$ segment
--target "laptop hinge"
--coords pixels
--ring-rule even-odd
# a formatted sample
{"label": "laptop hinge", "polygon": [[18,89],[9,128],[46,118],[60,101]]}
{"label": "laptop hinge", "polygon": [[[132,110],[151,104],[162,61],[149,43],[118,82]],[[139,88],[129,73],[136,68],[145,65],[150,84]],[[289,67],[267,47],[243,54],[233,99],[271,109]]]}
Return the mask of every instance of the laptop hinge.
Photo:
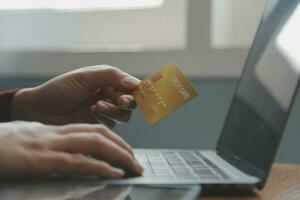
{"label": "laptop hinge", "polygon": [[265,180],[267,176],[266,172],[265,172],[257,167],[248,162],[233,154],[229,151],[225,149],[218,148],[217,150],[217,154],[223,159],[232,165],[236,168],[245,173],[251,176],[252,176],[256,177],[260,179],[260,181],[257,186],[258,188],[262,188],[266,180]]}

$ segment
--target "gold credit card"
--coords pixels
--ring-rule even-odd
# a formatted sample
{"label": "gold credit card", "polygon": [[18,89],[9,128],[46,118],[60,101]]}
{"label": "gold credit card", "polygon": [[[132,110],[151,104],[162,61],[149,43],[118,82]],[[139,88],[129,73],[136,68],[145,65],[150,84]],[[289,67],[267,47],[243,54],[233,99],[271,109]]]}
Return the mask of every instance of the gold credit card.
{"label": "gold credit card", "polygon": [[186,77],[178,68],[175,63],[169,63],[152,74],[144,79],[139,85],[137,89],[133,93],[134,98],[149,124],[154,124],[164,117],[184,104],[196,96],[198,95],[195,89],[191,84],[191,83]]}

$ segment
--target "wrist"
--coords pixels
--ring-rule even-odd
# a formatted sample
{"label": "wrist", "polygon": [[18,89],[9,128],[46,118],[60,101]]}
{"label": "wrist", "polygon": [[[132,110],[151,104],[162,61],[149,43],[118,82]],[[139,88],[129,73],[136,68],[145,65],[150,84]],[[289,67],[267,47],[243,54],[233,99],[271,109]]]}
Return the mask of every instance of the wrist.
{"label": "wrist", "polygon": [[15,93],[20,89],[14,89],[12,90],[0,91],[0,122],[6,122],[11,121],[11,116],[12,104]]}
{"label": "wrist", "polygon": [[13,99],[11,113],[11,119],[14,120],[31,121],[35,121],[37,113],[35,113],[37,109],[36,108],[37,104],[36,99],[36,92],[37,94],[36,88],[29,88],[25,89],[22,89],[16,92]]}

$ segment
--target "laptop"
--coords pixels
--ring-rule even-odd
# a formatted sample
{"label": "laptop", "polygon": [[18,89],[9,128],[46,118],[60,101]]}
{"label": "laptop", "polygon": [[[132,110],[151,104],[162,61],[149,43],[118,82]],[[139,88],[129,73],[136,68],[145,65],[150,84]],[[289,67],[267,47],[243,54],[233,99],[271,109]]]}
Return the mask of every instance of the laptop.
{"label": "laptop", "polygon": [[266,5],[265,11],[246,61],[243,73],[237,87],[220,136],[215,150],[144,149],[135,149],[135,156],[145,168],[143,175],[139,177],[128,178],[103,181],[110,184],[192,184],[233,186],[231,185],[260,188],[264,186],[276,154],[299,83],[300,61],[300,45],[299,34],[300,6],[299,0],[269,0]]}

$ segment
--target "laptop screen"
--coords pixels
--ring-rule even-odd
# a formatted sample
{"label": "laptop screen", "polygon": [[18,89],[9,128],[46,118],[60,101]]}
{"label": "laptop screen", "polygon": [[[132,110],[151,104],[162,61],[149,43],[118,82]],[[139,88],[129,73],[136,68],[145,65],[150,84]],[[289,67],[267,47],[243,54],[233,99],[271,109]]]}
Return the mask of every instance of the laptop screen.
{"label": "laptop screen", "polygon": [[267,2],[264,14],[253,44],[248,56],[242,76],[239,83],[234,97],[217,147],[218,153],[222,156],[225,152],[238,160],[243,161],[251,166],[253,166],[264,173],[268,171],[273,161],[291,106],[293,99],[298,87],[300,67],[300,31],[299,27],[300,17],[300,9],[299,0],[276,0]]}

